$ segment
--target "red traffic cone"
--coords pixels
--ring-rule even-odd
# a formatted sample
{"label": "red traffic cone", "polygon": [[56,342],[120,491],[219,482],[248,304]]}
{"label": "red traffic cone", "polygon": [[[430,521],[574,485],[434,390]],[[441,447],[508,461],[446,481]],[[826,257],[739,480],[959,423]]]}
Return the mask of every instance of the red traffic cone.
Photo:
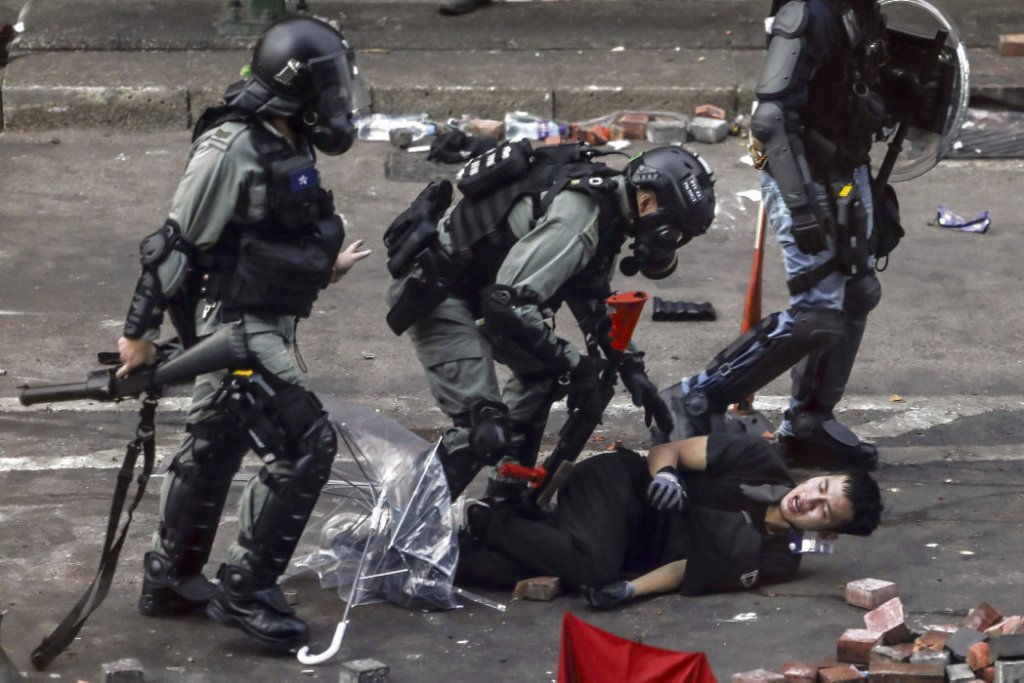
{"label": "red traffic cone", "polygon": [[612,324],[611,335],[611,347],[620,352],[626,350],[642,311],[649,297],[647,293],[642,291],[633,291],[623,293],[613,294],[605,302],[614,309],[611,315]]}

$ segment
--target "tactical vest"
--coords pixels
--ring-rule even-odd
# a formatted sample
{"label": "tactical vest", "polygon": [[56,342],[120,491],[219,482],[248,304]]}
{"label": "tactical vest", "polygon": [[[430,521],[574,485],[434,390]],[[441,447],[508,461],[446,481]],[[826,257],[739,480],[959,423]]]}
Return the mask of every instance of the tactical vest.
{"label": "tactical vest", "polygon": [[[451,213],[449,228],[454,262],[459,263],[460,276],[452,282],[452,293],[476,306],[479,292],[486,286],[494,283],[498,271],[512,246],[518,241],[508,222],[509,214],[518,201],[526,197],[532,200],[534,222],[544,215],[557,195],[563,191],[584,192],[599,206],[599,249],[584,269],[561,287],[555,297],[560,302],[566,292],[589,288],[591,282],[605,277],[625,237],[622,229],[616,229],[625,221],[615,191],[618,172],[602,163],[592,161],[580,144],[570,144],[542,147],[532,151],[528,140],[503,145],[473,160],[465,167],[458,184],[465,196]],[[491,173],[491,178],[480,179],[481,173]]]}
{"label": "tactical vest", "polygon": [[841,35],[819,66],[808,85],[808,99],[803,120],[807,133],[807,158],[814,169],[831,171],[845,177],[853,169],[865,163],[875,134],[885,122],[885,106],[879,72],[884,58],[885,30],[883,19],[875,6],[862,13],[847,7],[840,18]]}
{"label": "tactical vest", "polygon": [[247,112],[224,106],[208,109],[198,123],[193,135],[193,141],[207,130],[230,121],[242,121],[248,124],[264,175],[267,191],[267,216],[255,223],[228,222],[221,238],[211,249],[201,253],[194,265],[202,296],[210,300],[223,302],[225,310],[270,315],[308,317],[320,290],[327,286],[344,239],[344,224],[335,214],[332,193],[320,187],[314,158],[294,149],[284,140],[272,134]]}

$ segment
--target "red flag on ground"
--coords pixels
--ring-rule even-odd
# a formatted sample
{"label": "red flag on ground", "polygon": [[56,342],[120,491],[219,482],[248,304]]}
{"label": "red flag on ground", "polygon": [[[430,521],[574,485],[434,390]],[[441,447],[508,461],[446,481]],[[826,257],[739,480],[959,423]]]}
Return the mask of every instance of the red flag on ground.
{"label": "red flag on ground", "polygon": [[597,628],[566,612],[563,619],[558,682],[566,683],[717,683],[704,654],[677,652],[633,642]]}

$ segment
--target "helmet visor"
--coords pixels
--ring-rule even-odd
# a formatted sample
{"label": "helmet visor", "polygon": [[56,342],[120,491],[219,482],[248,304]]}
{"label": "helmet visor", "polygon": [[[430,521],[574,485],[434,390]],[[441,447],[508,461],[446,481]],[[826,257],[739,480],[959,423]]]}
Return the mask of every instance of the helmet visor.
{"label": "helmet visor", "polygon": [[369,97],[356,65],[354,52],[346,41],[344,50],[330,55],[309,60],[308,64],[313,88],[322,108],[326,105],[336,114],[342,111],[355,113],[369,107]]}

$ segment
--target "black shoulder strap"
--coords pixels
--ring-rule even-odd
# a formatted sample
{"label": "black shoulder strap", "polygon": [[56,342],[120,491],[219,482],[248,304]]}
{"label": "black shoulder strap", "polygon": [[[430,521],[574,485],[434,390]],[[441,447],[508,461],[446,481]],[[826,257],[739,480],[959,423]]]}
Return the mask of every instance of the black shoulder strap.
{"label": "black shoulder strap", "polygon": [[224,104],[207,108],[200,117],[193,128],[192,140],[193,142],[205,132],[223,123],[230,121],[245,121],[252,118],[252,114],[244,110],[238,108],[231,105]]}
{"label": "black shoulder strap", "polygon": [[[148,395],[143,401],[135,440],[128,445],[126,455],[118,475],[100,561],[96,575],[83,595],[64,619],[40,644],[31,654],[31,660],[36,670],[44,670],[74,639],[91,613],[101,605],[110,588],[120,553],[135,510],[142,498],[155,461],[155,436],[154,419],[157,400]],[[133,476],[138,456],[141,451],[144,456],[143,470],[137,480],[138,488],[127,512],[127,519],[118,534],[118,526]]]}

